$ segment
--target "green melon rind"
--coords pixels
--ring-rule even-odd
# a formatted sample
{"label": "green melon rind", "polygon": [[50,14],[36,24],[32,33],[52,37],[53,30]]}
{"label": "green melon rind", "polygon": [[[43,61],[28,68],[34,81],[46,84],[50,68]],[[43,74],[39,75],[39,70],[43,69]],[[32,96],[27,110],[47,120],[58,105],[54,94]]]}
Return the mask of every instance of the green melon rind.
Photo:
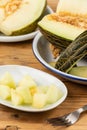
{"label": "green melon rind", "polygon": [[53,33],[46,30],[45,30],[39,26],[39,28],[41,32],[48,41],[52,44],[61,49],[65,49],[72,41],[73,40],[66,39],[57,35],[53,34]]}
{"label": "green melon rind", "polygon": [[38,20],[36,23],[36,21],[30,25],[25,27],[20,30],[15,30],[17,31],[12,32],[11,36],[15,36],[20,35],[27,34],[32,32],[35,31],[36,27],[37,29],[37,24]]}
{"label": "green melon rind", "polygon": [[61,54],[55,65],[55,68],[61,71],[66,72],[68,73],[76,64],[79,60],[81,60],[86,54],[87,56],[87,31],[85,31],[77,37],[63,52]]}

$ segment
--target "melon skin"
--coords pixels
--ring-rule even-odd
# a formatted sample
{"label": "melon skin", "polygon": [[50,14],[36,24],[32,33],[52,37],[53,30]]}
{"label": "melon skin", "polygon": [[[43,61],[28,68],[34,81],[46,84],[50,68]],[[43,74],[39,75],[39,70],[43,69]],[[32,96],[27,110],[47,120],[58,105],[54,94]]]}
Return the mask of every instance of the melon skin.
{"label": "melon skin", "polygon": [[6,35],[20,35],[30,33],[34,31],[35,31],[36,27],[37,29],[37,24],[39,20],[41,20],[42,17],[47,5],[47,1],[45,0],[20,0],[21,2],[20,6],[19,7],[16,11],[12,12],[12,14],[5,16],[5,13],[2,17],[1,15],[0,30],[1,32]]}
{"label": "melon skin", "polygon": [[77,62],[79,61],[87,55],[87,30],[85,31],[78,36],[66,49],[62,52],[56,62],[55,67],[57,69],[64,72],[68,73],[73,67],[77,66]]}
{"label": "melon skin", "polygon": [[[39,28],[41,32],[48,41],[56,47],[61,49],[65,49],[72,41],[73,40],[69,40],[54,34],[53,33],[48,31],[49,30],[45,30],[39,26]],[[63,43],[64,43],[64,44],[63,45]]]}

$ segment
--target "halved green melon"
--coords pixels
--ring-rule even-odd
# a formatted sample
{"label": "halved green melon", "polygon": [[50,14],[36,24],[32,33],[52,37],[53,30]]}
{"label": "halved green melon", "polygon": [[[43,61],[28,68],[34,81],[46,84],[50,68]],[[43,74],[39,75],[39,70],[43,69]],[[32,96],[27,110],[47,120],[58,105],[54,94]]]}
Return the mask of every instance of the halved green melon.
{"label": "halved green melon", "polygon": [[50,14],[46,16],[38,23],[40,30],[47,39],[48,41],[57,46],[60,48],[66,48],[75,38],[85,30],[85,28],[81,28],[67,23],[66,22],[58,21],[58,16],[59,18],[58,14],[54,13],[55,14]]}
{"label": "halved green melon", "polygon": [[17,35],[29,33],[35,30],[36,29],[38,20],[39,20],[43,13],[46,7],[46,0],[8,0],[4,1],[6,0],[1,0],[0,7],[0,14],[3,14],[0,17],[0,31],[5,34],[8,35]]}
{"label": "halved green melon", "polygon": [[87,0],[60,0],[58,4],[56,13],[50,14],[45,16],[38,24],[39,27],[41,31],[47,39],[48,41],[57,46],[60,48],[65,48],[74,40],[75,40],[76,37],[86,30],[87,30],[87,21],[86,23],[87,15],[87,7],[86,9]]}

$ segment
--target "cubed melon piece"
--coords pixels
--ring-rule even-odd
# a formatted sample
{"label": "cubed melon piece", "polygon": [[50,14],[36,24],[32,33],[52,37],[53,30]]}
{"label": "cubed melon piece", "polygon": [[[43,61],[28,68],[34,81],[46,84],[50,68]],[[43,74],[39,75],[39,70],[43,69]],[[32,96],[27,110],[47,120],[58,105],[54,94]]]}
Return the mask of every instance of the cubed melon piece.
{"label": "cubed melon piece", "polygon": [[23,104],[23,100],[24,101],[22,96],[18,93],[15,91],[17,90],[11,89],[11,101],[14,106],[17,106]]}
{"label": "cubed melon piece", "polygon": [[0,85],[0,97],[3,99],[10,99],[11,95],[11,88],[8,86],[4,85]]}
{"label": "cubed melon piece", "polygon": [[12,76],[9,72],[7,72],[1,77],[0,82],[0,84],[9,86],[11,88],[15,88],[16,86],[16,84]]}
{"label": "cubed melon piece", "polygon": [[31,104],[32,102],[32,96],[28,87],[17,87],[16,89],[17,93],[21,95],[23,98],[25,104]]}
{"label": "cubed melon piece", "polygon": [[35,93],[33,97],[33,99],[32,106],[35,108],[39,108],[37,109],[43,108],[46,104],[46,94],[40,93]]}
{"label": "cubed melon piece", "polygon": [[55,102],[62,97],[63,94],[61,90],[56,86],[52,85],[53,86],[49,86],[47,93],[47,101],[48,105],[50,102],[51,104]]}
{"label": "cubed melon piece", "polygon": [[34,87],[35,86],[36,87],[37,86],[36,83],[33,78],[29,75],[25,75],[23,78],[23,80],[22,78],[18,84],[18,86],[23,87],[21,86],[26,87]]}

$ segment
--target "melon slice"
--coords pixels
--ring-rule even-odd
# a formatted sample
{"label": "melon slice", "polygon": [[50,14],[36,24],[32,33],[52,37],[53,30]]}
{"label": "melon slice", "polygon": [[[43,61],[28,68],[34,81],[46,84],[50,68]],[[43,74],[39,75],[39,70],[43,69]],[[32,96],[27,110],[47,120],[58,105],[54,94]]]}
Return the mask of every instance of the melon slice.
{"label": "melon slice", "polygon": [[6,35],[17,35],[29,33],[35,30],[36,29],[38,20],[39,20],[43,13],[46,7],[46,0],[5,0],[7,1],[1,0],[0,7],[0,31]]}
{"label": "melon slice", "polygon": [[60,0],[58,4],[56,12],[52,14],[50,14],[44,17],[38,24],[40,29],[43,34],[47,39],[50,42],[54,45],[55,45],[60,48],[63,49],[67,47],[73,40],[86,30],[87,30],[87,9],[86,4],[87,6],[87,0]]}

